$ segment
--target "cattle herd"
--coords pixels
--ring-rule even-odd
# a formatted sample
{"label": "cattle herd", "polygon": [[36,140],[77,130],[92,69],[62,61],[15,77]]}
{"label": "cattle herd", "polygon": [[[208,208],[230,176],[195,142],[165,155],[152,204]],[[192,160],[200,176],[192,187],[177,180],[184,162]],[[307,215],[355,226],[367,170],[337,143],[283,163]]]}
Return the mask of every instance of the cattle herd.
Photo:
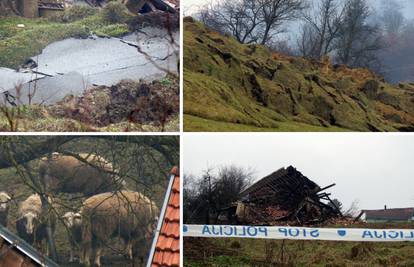
{"label": "cattle herd", "polygon": [[[44,178],[51,192],[60,192],[81,193],[86,197],[78,211],[58,205],[53,197],[43,198],[37,193],[31,195],[19,203],[17,213],[17,219],[15,223],[17,234],[28,243],[38,248],[47,248],[47,228],[54,232],[59,218],[67,230],[67,237],[70,244],[69,262],[73,262],[78,257],[80,265],[91,266],[91,256],[95,255],[93,263],[97,266],[101,266],[101,257],[106,247],[110,247],[112,241],[117,239],[124,242],[124,255],[130,259],[140,259],[142,264],[150,246],[159,216],[159,210],[156,204],[142,193],[127,190],[125,182],[118,177],[111,164],[103,158],[93,154],[79,154],[80,158],[53,153],[52,157],[46,157],[41,159],[39,170],[39,175]],[[0,224],[7,226],[11,197],[5,192],[0,192]],[[79,181],[78,186],[70,180]],[[41,252],[48,253],[47,249]]]}

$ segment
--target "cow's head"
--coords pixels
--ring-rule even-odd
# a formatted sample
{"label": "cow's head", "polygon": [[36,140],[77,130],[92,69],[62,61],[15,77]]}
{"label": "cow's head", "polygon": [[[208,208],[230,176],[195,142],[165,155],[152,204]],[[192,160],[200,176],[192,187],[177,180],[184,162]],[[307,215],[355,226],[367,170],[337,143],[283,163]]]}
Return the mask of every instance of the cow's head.
{"label": "cow's head", "polygon": [[66,212],[62,217],[63,221],[66,226],[66,227],[71,228],[76,225],[80,225],[82,222],[82,217],[80,213],[70,212]]}
{"label": "cow's head", "polygon": [[37,215],[32,212],[26,212],[28,213],[24,214],[22,218],[26,233],[30,235],[33,234],[38,223],[38,219]]}
{"label": "cow's head", "polygon": [[8,194],[4,192],[0,192],[0,212],[3,212],[7,210],[8,208],[8,204],[11,200],[11,198]]}

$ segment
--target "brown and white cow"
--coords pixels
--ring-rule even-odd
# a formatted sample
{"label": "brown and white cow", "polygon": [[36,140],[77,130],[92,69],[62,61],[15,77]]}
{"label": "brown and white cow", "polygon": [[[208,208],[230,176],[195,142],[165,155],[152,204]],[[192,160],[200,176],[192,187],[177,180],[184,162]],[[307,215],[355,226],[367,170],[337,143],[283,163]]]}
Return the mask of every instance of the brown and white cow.
{"label": "brown and white cow", "polygon": [[[30,244],[33,244],[38,247],[41,247],[43,240],[46,240],[47,236],[47,223],[48,215],[51,220],[52,232],[54,232],[55,228],[55,217],[47,211],[42,208],[42,204],[40,196],[37,194],[33,194],[27,198],[27,199],[20,203],[18,210],[18,218],[16,221],[16,228],[18,235]],[[49,197],[49,203],[51,203],[51,199]]]}
{"label": "brown and white cow", "polygon": [[95,265],[101,266],[101,258],[105,246],[108,246],[110,239],[119,236],[125,243],[127,256],[132,260],[134,255],[133,251],[139,248],[143,249],[146,247],[154,229],[153,226],[159,215],[159,210],[155,203],[139,192],[127,191],[119,191],[115,193],[103,193],[89,198],[84,201],[81,213],[83,222],[82,231],[82,261],[86,266],[90,266],[90,258],[93,251],[95,251]]}

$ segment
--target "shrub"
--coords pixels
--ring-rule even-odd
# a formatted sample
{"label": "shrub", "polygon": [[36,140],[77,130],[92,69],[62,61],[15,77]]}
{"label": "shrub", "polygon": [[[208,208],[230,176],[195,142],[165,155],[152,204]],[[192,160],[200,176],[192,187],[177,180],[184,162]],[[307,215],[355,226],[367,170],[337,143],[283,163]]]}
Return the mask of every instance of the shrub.
{"label": "shrub", "polygon": [[109,2],[102,10],[102,15],[103,19],[105,22],[110,24],[123,23],[126,21],[128,15],[128,11],[125,5],[117,1],[112,1],[114,2]]}
{"label": "shrub", "polygon": [[59,14],[50,18],[50,20],[57,22],[69,23],[72,22],[80,20],[93,15],[97,13],[98,9],[92,7],[86,6],[75,5],[71,7],[66,9],[65,10],[62,14]]}

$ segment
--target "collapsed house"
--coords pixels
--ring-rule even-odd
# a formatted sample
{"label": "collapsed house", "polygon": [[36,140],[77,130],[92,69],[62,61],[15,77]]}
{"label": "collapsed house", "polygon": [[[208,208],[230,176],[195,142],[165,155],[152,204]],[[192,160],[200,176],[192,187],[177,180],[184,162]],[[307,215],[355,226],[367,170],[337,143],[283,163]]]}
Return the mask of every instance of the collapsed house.
{"label": "collapsed house", "polygon": [[50,17],[58,13],[63,12],[64,8],[64,1],[60,0],[18,0],[16,4],[18,12],[23,16],[29,18],[46,17]]}
{"label": "collapsed house", "polygon": [[282,168],[271,174],[261,179],[240,193],[239,200],[230,207],[220,211],[229,220],[234,223],[247,223],[255,225],[272,225],[279,224],[283,222],[292,225],[307,225],[320,223],[332,218],[342,216],[341,211],[330,198],[330,193],[323,192],[336,184],[333,184],[322,188],[291,166],[287,168]]}

